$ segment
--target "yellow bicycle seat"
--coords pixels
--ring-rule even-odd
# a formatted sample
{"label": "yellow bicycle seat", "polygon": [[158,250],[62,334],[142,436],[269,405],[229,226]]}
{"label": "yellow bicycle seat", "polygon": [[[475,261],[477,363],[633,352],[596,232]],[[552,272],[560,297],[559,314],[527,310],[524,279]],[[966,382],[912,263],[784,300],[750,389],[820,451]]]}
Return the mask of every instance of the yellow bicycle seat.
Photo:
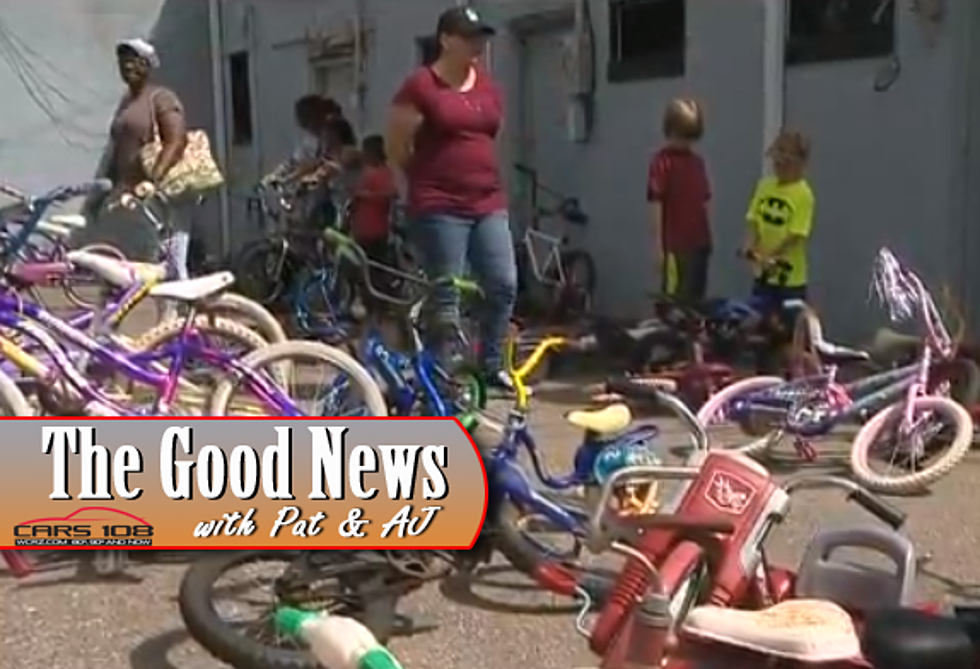
{"label": "yellow bicycle seat", "polygon": [[573,426],[604,436],[611,435],[622,431],[631,425],[634,419],[630,409],[626,404],[616,403],[600,409],[585,409],[572,411],[565,414],[566,421]]}

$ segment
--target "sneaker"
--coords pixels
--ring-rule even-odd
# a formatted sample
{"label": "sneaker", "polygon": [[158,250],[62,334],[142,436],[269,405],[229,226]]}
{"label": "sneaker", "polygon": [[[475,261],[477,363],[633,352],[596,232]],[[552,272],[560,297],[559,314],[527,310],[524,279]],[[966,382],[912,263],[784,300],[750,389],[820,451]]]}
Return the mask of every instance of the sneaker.
{"label": "sneaker", "polygon": [[[513,380],[510,374],[502,370],[489,374],[486,380],[488,390],[492,392],[502,393],[508,396],[513,396],[516,392]],[[527,388],[528,397],[533,396],[533,388]]]}

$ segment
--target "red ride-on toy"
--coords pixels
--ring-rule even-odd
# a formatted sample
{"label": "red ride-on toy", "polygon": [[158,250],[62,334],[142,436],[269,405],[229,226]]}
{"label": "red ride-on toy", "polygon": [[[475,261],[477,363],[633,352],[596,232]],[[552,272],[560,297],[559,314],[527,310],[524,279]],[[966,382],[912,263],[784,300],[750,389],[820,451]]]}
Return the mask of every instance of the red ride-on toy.
{"label": "red ride-on toy", "polygon": [[[578,626],[606,669],[643,666],[677,669],[753,669],[806,666],[889,669],[973,669],[973,647],[962,623],[913,606],[918,559],[909,539],[898,532],[905,515],[851,481],[834,477],[803,477],[782,486],[756,462],[727,452],[709,452],[700,467],[637,467],[622,469],[607,480],[591,523],[591,551],[611,548],[627,556],[627,561],[614,584],[590,582],[586,576],[577,585],[588,603]],[[765,542],[771,528],[786,517],[793,491],[834,486],[887,525],[818,531],[796,571],[774,568],[766,557]],[[665,479],[688,479],[692,482],[657,514],[623,517],[609,502],[614,491],[628,481],[652,484]],[[846,548],[874,552],[887,566],[860,566],[840,558]],[[624,396],[643,394],[650,400],[660,392],[645,386],[634,389],[613,386],[610,390]],[[597,602],[599,611],[592,626],[581,622]]]}

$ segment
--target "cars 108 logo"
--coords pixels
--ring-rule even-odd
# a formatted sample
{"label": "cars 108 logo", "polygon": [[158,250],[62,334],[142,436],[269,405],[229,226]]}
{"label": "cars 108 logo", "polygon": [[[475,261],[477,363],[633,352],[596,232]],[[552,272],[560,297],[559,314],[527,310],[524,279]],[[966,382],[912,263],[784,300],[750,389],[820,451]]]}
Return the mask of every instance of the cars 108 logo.
{"label": "cars 108 logo", "polygon": [[147,547],[153,545],[154,528],[143,519],[117,509],[102,507],[84,507],[64,517],[58,518],[40,518],[21,522],[14,526],[15,546],[26,547]]}

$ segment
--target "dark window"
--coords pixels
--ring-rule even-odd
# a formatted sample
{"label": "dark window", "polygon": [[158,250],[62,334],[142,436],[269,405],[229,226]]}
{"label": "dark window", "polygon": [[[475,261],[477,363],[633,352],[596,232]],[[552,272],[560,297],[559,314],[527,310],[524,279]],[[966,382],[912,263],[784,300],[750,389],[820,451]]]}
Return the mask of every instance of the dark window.
{"label": "dark window", "polygon": [[253,140],[253,124],[249,54],[245,52],[237,52],[229,56],[229,68],[231,111],[231,132],[233,145],[249,145]]}
{"label": "dark window", "polygon": [[789,0],[789,30],[786,52],[786,63],[795,64],[882,57],[892,54],[895,43],[895,0]]}
{"label": "dark window", "polygon": [[685,12],[685,0],[612,0],[610,4],[609,36],[610,52],[607,74],[608,81],[617,82],[646,79],[683,76],[684,69],[686,25]]}
{"label": "dark window", "polygon": [[428,36],[417,39],[418,56],[420,64],[425,66],[430,65],[438,58],[438,53],[439,47],[437,38],[434,36]]}

